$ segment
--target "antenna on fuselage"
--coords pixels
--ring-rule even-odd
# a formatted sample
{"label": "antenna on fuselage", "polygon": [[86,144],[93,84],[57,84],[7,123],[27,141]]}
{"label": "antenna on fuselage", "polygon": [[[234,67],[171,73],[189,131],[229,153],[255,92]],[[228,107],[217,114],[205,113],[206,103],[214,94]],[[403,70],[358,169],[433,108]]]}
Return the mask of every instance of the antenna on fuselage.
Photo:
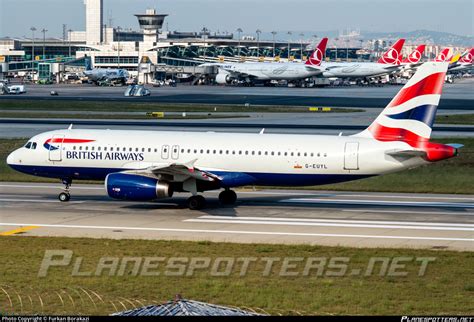
{"label": "antenna on fuselage", "polygon": [[258,133],[260,134],[264,134],[265,128],[261,128],[263,129]]}
{"label": "antenna on fuselage", "polygon": [[71,130],[73,128],[73,124],[71,123],[68,128],[68,130]]}

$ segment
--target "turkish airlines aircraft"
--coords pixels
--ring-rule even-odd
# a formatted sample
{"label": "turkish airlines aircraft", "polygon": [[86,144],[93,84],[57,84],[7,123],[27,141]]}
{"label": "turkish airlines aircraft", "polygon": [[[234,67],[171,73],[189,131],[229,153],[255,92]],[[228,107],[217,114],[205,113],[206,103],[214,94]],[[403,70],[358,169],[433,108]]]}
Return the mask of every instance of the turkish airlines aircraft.
{"label": "turkish airlines aircraft", "polygon": [[404,64],[415,64],[419,63],[425,50],[426,45],[422,44],[423,45],[420,45],[412,52],[406,57],[408,58],[403,59],[401,63]]}
{"label": "turkish airlines aircraft", "polygon": [[457,62],[450,64],[449,68],[449,72],[455,72],[466,71],[473,68],[474,56],[474,48],[471,48],[471,49],[461,56]]}
{"label": "turkish airlines aircraft", "polygon": [[224,189],[218,197],[222,204],[232,204],[236,202],[236,194],[231,188],[249,185],[274,186],[304,186],[343,182],[395,172],[442,160],[456,156],[461,145],[447,145],[430,142],[430,136],[448,64],[429,62],[422,65],[414,75],[368,128],[359,134],[348,136],[270,134],[226,133],[210,133],[151,131],[69,129],[47,132],[34,136],[25,145],[8,155],[7,162],[14,170],[34,175],[61,179],[66,186],[66,190],[58,195],[61,201],[70,200],[69,187],[73,180],[105,180],[105,189],[110,197],[123,200],[148,201],[171,197],[174,191],[188,192],[192,195],[188,200],[189,209],[199,209],[205,207],[205,199],[197,193],[208,190]]}
{"label": "turkish airlines aircraft", "polygon": [[321,74],[323,69],[320,66],[324,56],[328,38],[323,38],[309,58],[306,63],[290,62],[282,63],[272,62],[260,63],[262,62],[252,63],[225,63],[227,64],[211,63],[203,64],[200,66],[219,66],[219,72],[216,77],[217,84],[230,84],[234,80],[245,80],[250,83],[256,80],[260,81],[283,80],[300,80]]}
{"label": "turkish airlines aircraft", "polygon": [[325,69],[321,76],[329,78],[362,78],[383,76],[400,70],[404,67],[401,64],[401,52],[405,39],[400,39],[388,50],[387,50],[377,62],[322,62],[321,67]]}
{"label": "turkish airlines aircraft", "polygon": [[448,62],[451,60],[452,56],[451,49],[449,48],[445,48],[435,57],[434,61],[437,62]]}

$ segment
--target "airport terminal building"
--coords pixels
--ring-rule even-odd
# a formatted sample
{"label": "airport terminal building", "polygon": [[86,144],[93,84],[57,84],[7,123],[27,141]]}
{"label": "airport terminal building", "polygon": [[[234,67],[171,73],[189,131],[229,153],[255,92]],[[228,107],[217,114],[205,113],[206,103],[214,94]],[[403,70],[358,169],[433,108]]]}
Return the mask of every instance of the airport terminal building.
{"label": "airport terminal building", "polygon": [[[63,38],[46,38],[44,31],[42,39],[37,37],[40,32],[33,28],[31,38],[16,39],[10,38],[0,38],[0,78],[12,73],[30,74],[37,79],[52,78],[64,73],[82,71],[85,67],[85,59],[90,59],[92,66],[100,68],[119,68],[128,70],[130,75],[137,77],[140,82],[146,83],[153,79],[161,79],[169,75],[186,78],[215,73],[212,67],[203,68],[198,65],[207,62],[281,61],[304,61],[319,40],[314,36],[296,41],[277,41],[274,33],[271,40],[260,40],[261,31],[257,29],[255,36],[244,35],[242,30],[238,29],[236,34],[212,32],[205,27],[199,32],[185,32],[162,30],[168,14],[160,14],[150,8],[143,13],[135,14],[140,30],[126,30],[104,24],[103,13],[103,0],[84,0],[86,15],[86,31],[64,30]],[[340,47],[333,45],[327,47],[326,60],[342,60],[373,59],[377,51],[362,50],[362,40],[351,41],[340,40],[347,45]],[[372,47],[388,47],[392,43],[383,41],[375,41]],[[405,46],[406,51],[412,50],[412,46]]]}

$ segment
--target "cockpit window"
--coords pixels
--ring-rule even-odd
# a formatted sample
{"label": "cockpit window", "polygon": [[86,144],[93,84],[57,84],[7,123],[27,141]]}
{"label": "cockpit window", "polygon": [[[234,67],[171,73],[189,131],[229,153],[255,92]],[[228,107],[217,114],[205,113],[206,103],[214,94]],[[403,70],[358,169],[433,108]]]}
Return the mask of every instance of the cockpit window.
{"label": "cockpit window", "polygon": [[37,145],[36,141],[35,143],[34,141],[31,146],[31,149],[36,149]]}
{"label": "cockpit window", "polygon": [[25,146],[25,148],[30,149],[31,147],[32,142],[27,142]]}

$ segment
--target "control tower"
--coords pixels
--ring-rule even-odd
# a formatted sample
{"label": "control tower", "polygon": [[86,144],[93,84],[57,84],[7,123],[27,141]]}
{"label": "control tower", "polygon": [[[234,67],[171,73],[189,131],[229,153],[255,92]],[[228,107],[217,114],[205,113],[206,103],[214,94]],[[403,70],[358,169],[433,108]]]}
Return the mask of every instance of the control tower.
{"label": "control tower", "polygon": [[159,31],[162,27],[166,16],[169,16],[166,14],[156,14],[155,9],[147,9],[145,14],[136,14],[140,27],[143,31],[144,37],[144,43],[152,43],[157,41]]}
{"label": "control tower", "polygon": [[91,45],[95,45],[103,43],[103,0],[83,0],[86,7],[86,43]]}

